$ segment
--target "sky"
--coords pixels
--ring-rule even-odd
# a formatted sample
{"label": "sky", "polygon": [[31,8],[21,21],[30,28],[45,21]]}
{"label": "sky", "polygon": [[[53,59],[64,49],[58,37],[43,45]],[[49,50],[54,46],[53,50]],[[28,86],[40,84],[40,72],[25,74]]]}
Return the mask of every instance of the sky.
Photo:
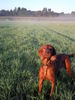
{"label": "sky", "polygon": [[46,7],[47,8],[51,8],[52,11],[59,12],[71,13],[71,11],[75,11],[75,0],[0,0],[0,10],[4,9],[7,10],[14,9],[16,7],[23,7],[28,9],[29,10],[34,10],[32,11],[41,10]]}

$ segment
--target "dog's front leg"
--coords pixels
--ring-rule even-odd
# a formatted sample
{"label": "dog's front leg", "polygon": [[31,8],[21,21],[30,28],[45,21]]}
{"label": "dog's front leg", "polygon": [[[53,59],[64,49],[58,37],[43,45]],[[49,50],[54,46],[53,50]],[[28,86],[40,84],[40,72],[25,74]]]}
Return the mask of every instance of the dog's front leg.
{"label": "dog's front leg", "polygon": [[55,88],[55,78],[53,77],[51,81],[50,79],[51,85],[51,90],[50,95],[51,97],[53,93]]}
{"label": "dog's front leg", "polygon": [[40,78],[39,81],[39,95],[41,92],[43,83],[43,79]]}

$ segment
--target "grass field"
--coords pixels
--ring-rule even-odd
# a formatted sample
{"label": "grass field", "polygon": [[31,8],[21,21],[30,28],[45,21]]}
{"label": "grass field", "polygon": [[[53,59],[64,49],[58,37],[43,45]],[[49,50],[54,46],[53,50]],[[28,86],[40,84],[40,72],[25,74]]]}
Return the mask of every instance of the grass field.
{"label": "grass field", "polygon": [[0,100],[75,100],[75,58],[73,58],[71,59],[72,63],[72,71],[74,79],[74,83],[72,84],[71,85],[71,80],[66,71],[64,70],[62,70],[60,75],[56,81],[56,85],[55,90],[52,97],[50,99],[49,94],[49,93],[51,86],[51,84],[47,81],[45,81],[41,95],[39,97],[38,90],[38,74],[39,68],[41,63],[37,53],[40,46],[41,46],[44,44],[50,44],[54,46],[56,48],[57,54],[60,53],[67,53],[67,54],[75,52],[75,24],[69,23],[47,23],[36,23],[28,22],[30,23],[21,22],[1,21],[0,24]]}

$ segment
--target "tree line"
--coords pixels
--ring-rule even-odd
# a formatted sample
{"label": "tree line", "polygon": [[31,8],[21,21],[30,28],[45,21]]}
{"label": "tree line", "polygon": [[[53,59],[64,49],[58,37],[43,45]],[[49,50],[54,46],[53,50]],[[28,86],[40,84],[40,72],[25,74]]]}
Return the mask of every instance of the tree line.
{"label": "tree line", "polygon": [[[3,10],[5,9],[1,10],[0,11],[0,16],[27,16],[34,17],[47,16],[53,16],[51,17],[55,16],[56,17],[62,15],[64,16],[65,15],[64,12],[59,13],[55,12],[50,9],[44,8],[43,8],[42,12],[41,10],[37,11],[35,11],[27,10],[26,8],[22,8],[18,7],[17,9],[16,6],[14,10]],[[75,15],[75,12],[72,12],[71,15]]]}

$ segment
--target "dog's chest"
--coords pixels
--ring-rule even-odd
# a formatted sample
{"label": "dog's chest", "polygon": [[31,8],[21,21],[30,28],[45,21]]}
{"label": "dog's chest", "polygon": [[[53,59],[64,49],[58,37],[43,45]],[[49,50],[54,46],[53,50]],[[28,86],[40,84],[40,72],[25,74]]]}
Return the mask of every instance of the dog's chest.
{"label": "dog's chest", "polygon": [[44,72],[43,75],[45,79],[47,72],[47,67],[49,66],[43,66],[43,70]]}

